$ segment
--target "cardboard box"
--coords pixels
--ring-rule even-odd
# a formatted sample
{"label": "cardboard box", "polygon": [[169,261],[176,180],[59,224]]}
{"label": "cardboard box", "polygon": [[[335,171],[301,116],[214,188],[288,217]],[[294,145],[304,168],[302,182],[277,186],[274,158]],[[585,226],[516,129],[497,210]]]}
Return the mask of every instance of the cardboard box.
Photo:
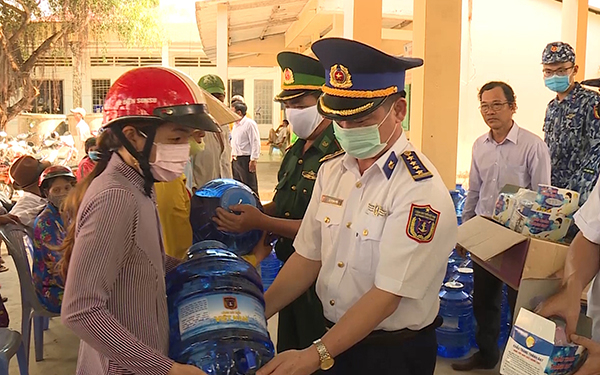
{"label": "cardboard box", "polygon": [[519,290],[522,280],[551,279],[558,280],[557,273],[563,269],[567,254],[568,246],[526,236],[515,232],[489,219],[478,216],[462,224],[458,229],[458,247],[470,252],[473,260],[514,289]]}
{"label": "cardboard box", "polygon": [[567,345],[563,329],[560,342],[556,342],[557,326],[553,321],[544,318],[526,309],[521,309],[516,320],[503,355],[500,370],[501,375],[569,375],[574,373],[585,361],[587,353],[584,347],[575,345]]}
{"label": "cardboard box", "polygon": [[[470,252],[472,260],[511,287],[518,291],[517,301],[515,311],[519,311],[521,307],[531,310],[535,309],[537,305],[557,292],[561,286],[561,277],[566,259],[568,249],[566,245],[529,237],[506,228],[490,219],[478,216],[462,224],[458,229],[458,240],[457,249],[463,249]],[[591,320],[582,314],[579,322],[584,336],[588,336],[591,331]]]}

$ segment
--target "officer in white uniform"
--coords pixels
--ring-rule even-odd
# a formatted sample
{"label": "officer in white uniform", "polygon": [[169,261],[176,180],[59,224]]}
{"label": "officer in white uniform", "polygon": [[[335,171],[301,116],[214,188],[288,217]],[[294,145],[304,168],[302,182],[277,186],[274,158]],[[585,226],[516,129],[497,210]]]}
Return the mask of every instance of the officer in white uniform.
{"label": "officer in white uniform", "polygon": [[405,70],[423,65],[421,59],[397,58],[355,41],[333,38],[319,40],[312,49],[325,68],[326,82],[318,106],[320,114],[334,121],[335,134],[346,154],[325,162],[319,171],[312,198],[294,244],[296,250],[266,294],[267,316],[271,316],[298,297],[317,279],[317,289],[330,329],[322,338],[304,350],[282,352],[259,371],[258,375],[308,375],[319,369],[338,375],[373,374],[433,375],[437,350],[435,328],[440,325],[438,293],[444,277],[448,255],[456,244],[457,226],[454,207],[447,188],[429,160],[409,143],[400,126],[407,110],[404,88]]}
{"label": "officer in white uniform", "polygon": [[[567,322],[567,333],[571,335],[572,341],[588,348],[589,355],[584,365],[575,375],[600,375],[600,369],[600,180],[595,186],[585,203],[575,215],[575,222],[580,231],[570,245],[563,277],[563,290],[539,306],[537,313],[547,317],[559,316]],[[595,278],[594,282],[588,294],[588,307],[587,314],[593,321],[593,341],[585,338],[574,335],[581,309],[581,295],[585,287]]]}

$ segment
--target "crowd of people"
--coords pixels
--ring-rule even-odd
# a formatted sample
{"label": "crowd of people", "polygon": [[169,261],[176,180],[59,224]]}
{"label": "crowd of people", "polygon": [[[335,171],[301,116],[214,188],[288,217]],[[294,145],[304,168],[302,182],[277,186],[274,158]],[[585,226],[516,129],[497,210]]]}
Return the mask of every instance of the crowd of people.
{"label": "crowd of people", "polygon": [[[434,164],[409,142],[400,125],[408,112],[404,89],[406,71],[423,65],[423,59],[395,57],[356,41],[328,37],[311,45],[317,59],[291,51],[277,55],[283,76],[281,92],[274,98],[286,108],[286,117],[298,139],[289,147],[287,123],[270,133],[269,146],[285,150],[274,198],[262,211],[246,204],[218,210],[213,219],[220,230],[235,233],[257,229],[279,237],[275,250],[284,267],[265,295],[267,318],[279,313],[277,356],[258,371],[258,375],[377,374],[434,375],[437,350],[435,328],[440,326],[438,294],[448,258],[458,239],[454,204]],[[48,166],[27,155],[13,163],[10,174],[23,195],[8,215],[0,216],[0,224],[19,222],[32,228],[34,248],[33,277],[39,299],[49,311],[60,312],[63,323],[81,337],[77,374],[204,375],[200,369],[168,359],[168,323],[164,275],[180,263],[192,241],[190,222],[191,193],[212,179],[233,177],[249,186],[258,195],[256,169],[261,147],[257,124],[247,116],[247,105],[238,97],[227,107],[223,81],[216,75],[203,76],[197,84],[184,74],[170,68],[142,67],[123,74],[108,92],[104,107],[104,124],[99,137],[85,140],[86,155],[75,174],[67,167]],[[600,188],[597,184],[600,160],[600,94],[582,87],[575,79],[578,69],[573,48],[564,42],[550,43],[541,54],[545,86],[556,93],[546,112],[543,139],[519,126],[513,118],[518,108],[515,91],[505,82],[490,81],[478,91],[481,115],[490,130],[474,142],[464,220],[491,214],[500,191],[507,183],[531,189],[547,184],[580,192],[583,208],[577,213],[561,291],[538,307],[540,315],[564,317],[572,341],[586,346],[590,357],[576,375],[598,375],[600,366],[600,280],[591,289],[588,313],[594,320],[593,341],[574,335],[580,309],[579,295],[600,271]],[[452,367],[458,371],[495,368],[501,356],[498,344],[502,282],[475,263],[473,300],[479,352]],[[256,266],[272,249],[262,240],[247,259]],[[509,289],[509,303],[514,310],[516,291]]]}

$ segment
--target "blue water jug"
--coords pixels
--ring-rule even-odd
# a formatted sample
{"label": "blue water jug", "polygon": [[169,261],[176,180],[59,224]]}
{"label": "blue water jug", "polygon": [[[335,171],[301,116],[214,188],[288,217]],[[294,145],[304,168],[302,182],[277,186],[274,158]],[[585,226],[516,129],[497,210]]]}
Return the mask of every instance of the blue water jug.
{"label": "blue water jug", "polygon": [[459,267],[454,275],[450,280],[456,281],[463,284],[464,288],[463,290],[469,295],[471,296],[473,292],[474,282],[473,269],[466,267]]}
{"label": "blue water jug", "polygon": [[462,259],[464,260],[460,263],[459,268],[473,268],[473,263],[471,257],[470,252],[467,252],[466,257],[466,259]]}
{"label": "blue water jug", "polygon": [[264,289],[265,293],[273,282],[278,274],[280,270],[283,265],[283,262],[277,258],[275,251],[272,251],[260,264],[261,276]]}
{"label": "blue water jug", "polygon": [[261,278],[254,267],[233,252],[226,249],[226,245],[213,242],[207,244],[200,242],[188,250],[188,260],[167,274],[166,280],[170,327],[170,342],[169,357],[178,362],[195,365],[210,375],[246,375],[253,374],[274,356],[274,347],[268,334]]}
{"label": "blue water jug", "polygon": [[446,274],[444,280],[444,284],[449,281],[450,281],[451,277],[455,274],[457,269],[464,260],[458,253],[454,248],[450,255],[448,260]]}
{"label": "blue water jug", "polygon": [[458,226],[462,224],[462,215],[466,199],[467,193],[462,186],[462,184],[456,184],[455,190],[451,190],[450,192],[455,208]]}
{"label": "blue water jug", "polygon": [[463,357],[469,353],[471,346],[471,340],[473,325],[472,301],[470,296],[465,292],[462,283],[451,281],[445,284],[440,293],[440,309],[439,314],[443,319],[443,325],[436,329],[436,333],[438,344],[438,355],[445,358],[458,358]]}
{"label": "blue water jug", "polygon": [[502,348],[506,345],[510,333],[512,321],[512,316],[510,309],[510,305],[508,301],[508,291],[507,286],[508,285],[504,284],[503,289],[503,294],[501,306],[501,322],[500,333],[498,343],[498,347]]}
{"label": "blue water jug", "polygon": [[217,179],[209,182],[198,190],[191,199],[191,207],[190,220],[193,232],[193,242],[195,243],[206,240],[215,240],[223,243],[227,245],[228,249],[239,255],[245,255],[251,252],[261,239],[262,232],[258,230],[254,230],[240,234],[229,233],[218,230],[216,225],[212,219],[215,215],[215,211],[219,207],[229,210],[230,206],[238,204],[247,204],[252,205],[262,210],[262,206],[259,199],[253,191],[245,185],[237,181],[230,179]]}

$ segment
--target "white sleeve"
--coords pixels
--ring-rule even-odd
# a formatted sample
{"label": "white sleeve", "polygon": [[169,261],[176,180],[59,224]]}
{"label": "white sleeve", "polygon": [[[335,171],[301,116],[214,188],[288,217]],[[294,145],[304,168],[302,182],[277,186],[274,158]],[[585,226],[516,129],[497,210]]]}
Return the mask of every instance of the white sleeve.
{"label": "white sleeve", "polygon": [[454,208],[451,197],[442,182],[433,180],[414,184],[394,201],[390,214],[385,223],[379,246],[380,256],[375,277],[375,286],[379,289],[399,296],[418,300],[423,298],[433,282],[442,283],[448,256],[456,244],[457,238],[457,226]]}
{"label": "white sleeve", "polygon": [[321,222],[317,220],[317,211],[319,207],[322,188],[322,179],[324,166],[322,166],[317,176],[310,202],[303,218],[297,235],[293,244],[296,253],[310,260],[321,261],[321,247],[322,243],[321,238]]}
{"label": "white sleeve", "polygon": [[578,210],[574,216],[576,224],[586,239],[596,244],[600,244],[600,180],[598,180],[586,203]]}
{"label": "white sleeve", "polygon": [[260,156],[260,151],[261,147],[259,130],[257,125],[256,122],[252,121],[251,128],[249,136],[251,144],[251,160],[258,160]]}

